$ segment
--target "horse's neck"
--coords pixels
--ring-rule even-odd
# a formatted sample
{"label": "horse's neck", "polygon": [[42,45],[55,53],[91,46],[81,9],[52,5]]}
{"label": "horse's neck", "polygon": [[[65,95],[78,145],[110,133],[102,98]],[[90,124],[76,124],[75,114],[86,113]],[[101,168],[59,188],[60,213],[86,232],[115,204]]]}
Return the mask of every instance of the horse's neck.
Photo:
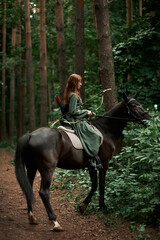
{"label": "horse's neck", "polygon": [[126,117],[126,109],[123,103],[120,103],[118,104],[104,115],[104,118],[97,119],[93,124],[97,126],[97,128],[100,128],[103,133],[108,135],[109,134],[110,134],[117,138],[117,139],[121,136],[124,129],[126,125],[127,121],[123,119],[127,118]]}

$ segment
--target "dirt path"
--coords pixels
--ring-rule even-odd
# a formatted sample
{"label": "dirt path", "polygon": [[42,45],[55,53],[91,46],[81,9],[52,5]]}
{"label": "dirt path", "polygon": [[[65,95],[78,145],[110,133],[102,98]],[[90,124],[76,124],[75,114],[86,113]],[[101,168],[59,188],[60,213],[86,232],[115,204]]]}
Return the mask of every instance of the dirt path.
{"label": "dirt path", "polygon": [[[39,224],[35,226],[28,224],[27,212],[25,199],[15,177],[14,170],[14,166],[10,163],[14,158],[14,154],[0,148],[0,239],[3,240],[63,240],[88,240],[86,239],[95,240],[128,240],[135,239],[136,235],[130,232],[128,223],[117,220],[112,226],[106,226],[103,219],[96,214],[85,215],[83,216],[76,211],[73,205],[68,203],[68,202],[62,194],[63,191],[57,189],[51,192],[51,203],[59,222],[64,229],[64,232],[53,232],[49,230],[50,228],[48,221],[47,215],[41,200],[38,194],[40,179],[39,175],[37,174],[34,184],[34,192],[36,200],[34,207],[34,213],[38,220]],[[160,236],[157,230],[153,229],[148,229],[151,239],[158,240]]]}

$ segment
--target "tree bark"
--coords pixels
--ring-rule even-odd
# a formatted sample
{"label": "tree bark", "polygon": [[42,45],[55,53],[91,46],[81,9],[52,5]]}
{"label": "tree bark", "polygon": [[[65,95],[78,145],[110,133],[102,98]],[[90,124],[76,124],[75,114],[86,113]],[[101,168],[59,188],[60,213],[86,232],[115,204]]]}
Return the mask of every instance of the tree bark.
{"label": "tree bark", "polygon": [[133,4],[132,0],[126,0],[126,15],[127,25],[132,21],[133,17]]}
{"label": "tree bark", "polygon": [[92,0],[92,9],[93,21],[95,29],[97,30],[97,24],[95,12],[95,2],[96,1]]}
{"label": "tree bark", "polygon": [[[133,4],[132,0],[126,0],[126,17],[127,25],[129,25],[133,18]],[[127,80],[129,80],[131,76],[129,75],[131,74],[127,74]]]}
{"label": "tree bark", "polygon": [[[22,119],[22,75],[21,62],[21,58],[22,58],[21,54],[19,54],[18,59],[18,65],[16,73],[17,77],[17,94],[18,110],[18,122],[17,137],[20,138],[18,137],[22,136],[23,132],[22,128],[23,124]],[[17,47],[20,48],[21,46],[21,21],[19,17],[17,25]],[[17,6],[18,4],[20,7],[21,1],[22,0],[18,0],[17,2]]]}
{"label": "tree bark", "polygon": [[43,126],[47,126],[47,111],[48,113],[47,104],[48,97],[47,84],[47,56],[46,37],[46,30],[45,26],[46,22],[45,11],[45,0],[40,0],[40,66],[41,84],[41,97],[40,116],[40,125]]}
{"label": "tree bark", "polygon": [[[15,108],[14,109],[15,101],[15,69],[14,62],[12,63],[11,72],[10,89],[10,106],[9,123],[9,139],[10,143],[12,143],[14,138],[14,133],[15,125],[14,127],[15,121],[15,114],[14,116]],[[17,29],[15,28],[13,29],[12,30],[12,48],[13,52],[15,50],[16,40],[16,35]]]}
{"label": "tree bark", "polygon": [[22,87],[21,85],[22,93],[22,97],[21,95],[22,99],[22,133],[24,134],[26,131],[26,86],[27,88],[26,83],[26,63],[25,65],[26,61],[26,50],[23,55],[23,62],[24,62],[22,66]]}
{"label": "tree bark", "polygon": [[[75,0],[75,73],[80,75],[84,81],[84,44],[84,0]],[[84,89],[85,84],[83,84],[81,90],[81,96],[83,100],[84,102],[85,100],[85,87]]]}
{"label": "tree bark", "polygon": [[55,0],[55,10],[56,22],[57,40],[58,55],[59,67],[59,72],[60,90],[60,97],[62,100],[63,101],[65,87],[66,85],[66,67],[65,50],[65,45],[64,32],[64,28],[63,11],[62,0]]}
{"label": "tree bark", "polygon": [[48,111],[51,112],[52,110],[51,96],[49,86],[49,84],[47,88],[48,98]]}
{"label": "tree bark", "polygon": [[26,43],[26,50],[27,68],[28,88],[29,96],[29,130],[32,131],[34,130],[36,125],[35,122],[35,108],[34,91],[33,73],[32,66],[32,52],[31,35],[31,31],[30,14],[30,2],[29,0],[25,0],[25,25]]}
{"label": "tree bark", "polygon": [[3,51],[2,62],[3,67],[2,68],[2,109],[1,126],[1,140],[5,140],[6,138],[6,70],[4,66],[4,65],[6,61],[6,8],[7,10],[6,0],[4,0],[3,7],[4,11],[3,22],[3,34],[2,51]]}
{"label": "tree bark", "polygon": [[99,76],[100,74],[100,79],[103,89],[110,88],[113,90],[104,94],[104,106],[106,111],[107,111],[113,107],[117,102],[116,87],[115,81],[114,66],[113,62],[112,45],[110,32],[109,19],[109,12],[107,0],[95,0],[95,12],[97,21],[98,37],[99,54],[100,64],[100,71]]}
{"label": "tree bark", "polygon": [[142,0],[139,0],[139,16],[142,16]]}

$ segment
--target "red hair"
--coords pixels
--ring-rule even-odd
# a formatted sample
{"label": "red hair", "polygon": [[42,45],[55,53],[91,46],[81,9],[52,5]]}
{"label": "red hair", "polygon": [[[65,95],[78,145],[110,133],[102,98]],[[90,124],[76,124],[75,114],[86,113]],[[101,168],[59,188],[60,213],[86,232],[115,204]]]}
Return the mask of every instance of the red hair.
{"label": "red hair", "polygon": [[79,98],[80,98],[80,90],[78,88],[78,82],[81,81],[82,83],[82,77],[80,75],[76,74],[73,74],[68,78],[64,94],[64,104],[68,104],[69,97],[71,93],[72,92],[76,93]]}

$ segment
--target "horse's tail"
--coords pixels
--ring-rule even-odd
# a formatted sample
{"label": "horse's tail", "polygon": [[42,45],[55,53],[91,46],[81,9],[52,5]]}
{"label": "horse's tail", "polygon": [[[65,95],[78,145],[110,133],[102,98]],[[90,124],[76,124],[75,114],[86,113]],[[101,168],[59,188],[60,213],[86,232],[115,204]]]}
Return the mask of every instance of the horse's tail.
{"label": "horse's tail", "polygon": [[33,191],[31,185],[25,172],[25,164],[24,157],[26,156],[27,152],[26,150],[29,142],[30,136],[28,135],[24,135],[26,136],[21,137],[18,142],[15,157],[15,169],[16,177],[20,186],[26,197],[27,203],[30,207],[33,199]]}

